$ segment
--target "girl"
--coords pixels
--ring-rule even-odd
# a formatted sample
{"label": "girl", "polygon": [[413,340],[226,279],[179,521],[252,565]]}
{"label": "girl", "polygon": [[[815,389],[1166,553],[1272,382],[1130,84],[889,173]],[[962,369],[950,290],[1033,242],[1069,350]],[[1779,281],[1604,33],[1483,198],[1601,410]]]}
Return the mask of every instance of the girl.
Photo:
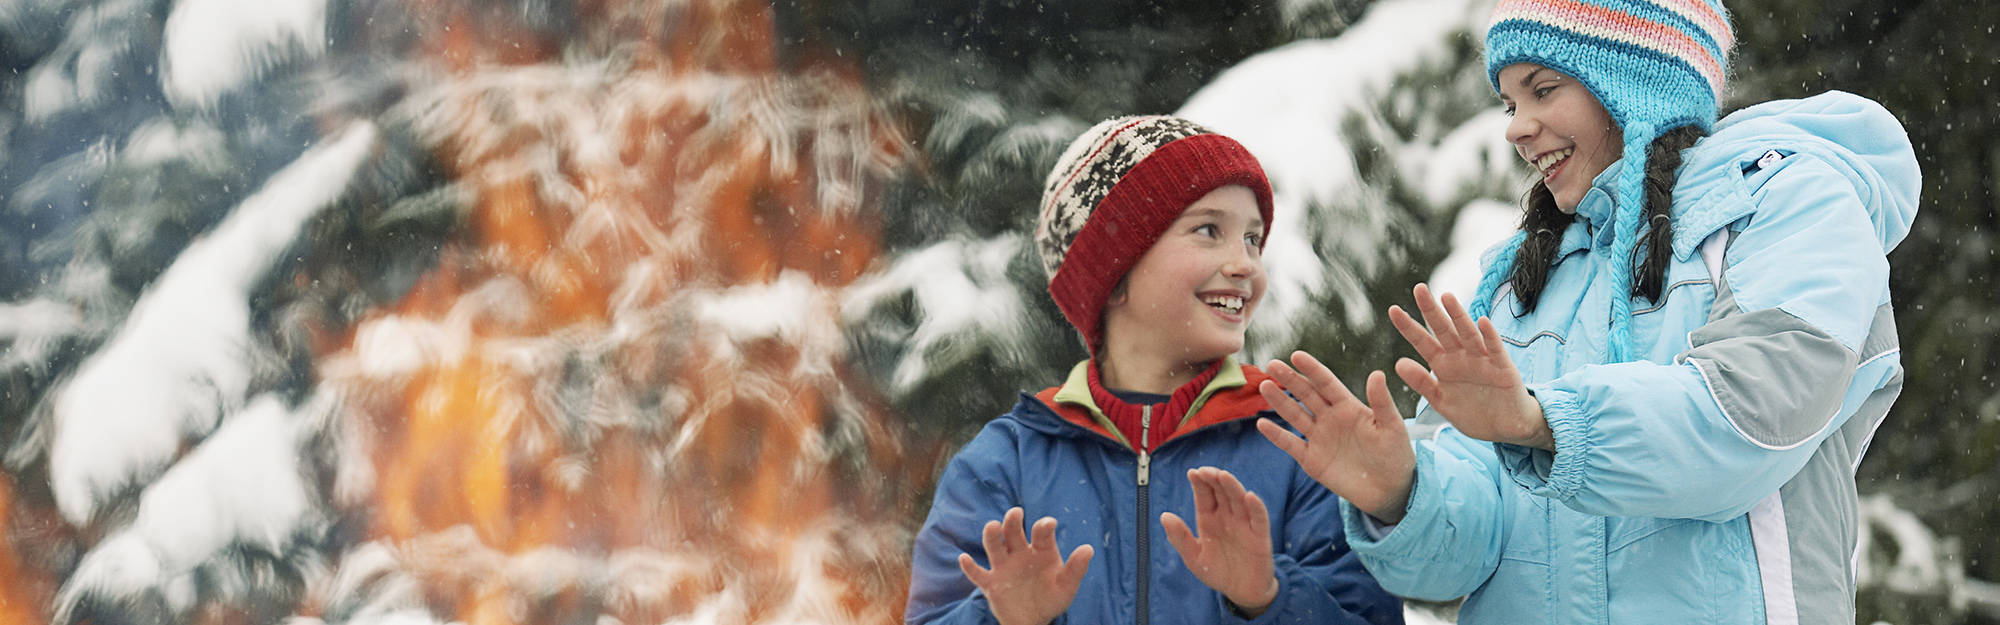
{"label": "girl", "polygon": [[1392,593],[1441,600],[1469,594],[1459,616],[1463,623],[1852,623],[1858,512],[1853,470],[1901,386],[1902,371],[1889,301],[1887,253],[1904,237],[1916,212],[1920,178],[1911,145],[1897,120],[1873,102],[1843,92],[1763,104],[1715,121],[1732,37],[1726,14],[1713,0],[1501,0],[1486,37],[1488,77],[1512,115],[1507,137],[1542,178],[1529,193],[1523,230],[1489,254],[1469,311],[1454,297],[1414,288],[1424,324],[1392,306],[1390,319],[1430,366],[1400,360],[1396,373],[1424,398],[1417,418],[1450,422],[1434,438],[1410,444],[1380,372],[1370,375],[1365,404],[1308,354],[1293,354],[1295,369],[1274,361],[1263,394],[1305,437],[1262,423],[1263,432],[1344,500],[1345,533],[1369,570]]}

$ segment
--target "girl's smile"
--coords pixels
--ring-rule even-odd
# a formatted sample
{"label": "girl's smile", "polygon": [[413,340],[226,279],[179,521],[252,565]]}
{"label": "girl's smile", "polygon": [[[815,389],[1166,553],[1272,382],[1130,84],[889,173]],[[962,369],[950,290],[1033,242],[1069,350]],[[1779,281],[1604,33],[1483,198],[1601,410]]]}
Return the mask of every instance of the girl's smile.
{"label": "girl's smile", "polygon": [[1623,132],[1594,95],[1581,83],[1554,69],[1530,63],[1519,63],[1502,69],[1499,74],[1500,95],[1512,119],[1506,131],[1518,154],[1540,174],[1560,209],[1567,213],[1574,212],[1598,175],[1622,157]]}

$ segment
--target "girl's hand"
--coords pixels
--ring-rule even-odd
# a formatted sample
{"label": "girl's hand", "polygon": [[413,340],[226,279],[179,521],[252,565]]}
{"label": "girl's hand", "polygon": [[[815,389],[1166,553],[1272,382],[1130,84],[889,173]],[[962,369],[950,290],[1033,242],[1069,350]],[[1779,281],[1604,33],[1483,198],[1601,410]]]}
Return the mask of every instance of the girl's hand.
{"label": "girl's hand", "polygon": [[1057,520],[1046,516],[1035,523],[1032,542],[1023,534],[1023,509],[1015,506],[1007,512],[1001,521],[989,521],[983,528],[982,541],[992,569],[981,568],[971,555],[961,553],[959,560],[962,571],[984,593],[997,620],[1003,625],[1044,625],[1063,613],[1072,602],[1094,552],[1090,545],[1081,545],[1072,552],[1066,564],[1059,555],[1054,537]]}
{"label": "girl's hand", "polygon": [[1441,306],[1424,284],[1417,284],[1413,291],[1427,327],[1398,307],[1389,308],[1390,321],[1431,366],[1430,370],[1407,358],[1397,361],[1396,372],[1407,384],[1426,399],[1432,408],[1467,436],[1486,441],[1507,443],[1555,451],[1554,441],[1539,403],[1529,394],[1518,371],[1513,366],[1490,319],[1473,320],[1452,294],[1444,294]]}
{"label": "girl's hand", "polygon": [[1232,474],[1213,466],[1188,471],[1188,478],[1193,488],[1196,519],[1201,535],[1197,537],[1183,520],[1172,512],[1162,513],[1161,518],[1168,540],[1179,553],[1188,569],[1205,584],[1222,594],[1242,611],[1253,617],[1262,614],[1275,599],[1279,587],[1274,570],[1268,511],[1259,497],[1246,489]]}
{"label": "girl's hand", "polygon": [[1274,359],[1265,369],[1273,378],[1260,385],[1260,391],[1272,408],[1304,434],[1303,440],[1270,420],[1259,420],[1258,430],[1300,464],[1307,474],[1366,513],[1387,524],[1399,523],[1404,516],[1415,474],[1415,458],[1405,426],[1388,393],[1385,375],[1376,370],[1367,378],[1367,404],[1353,396],[1330,370],[1305,352],[1293,352],[1292,359],[1297,371]]}

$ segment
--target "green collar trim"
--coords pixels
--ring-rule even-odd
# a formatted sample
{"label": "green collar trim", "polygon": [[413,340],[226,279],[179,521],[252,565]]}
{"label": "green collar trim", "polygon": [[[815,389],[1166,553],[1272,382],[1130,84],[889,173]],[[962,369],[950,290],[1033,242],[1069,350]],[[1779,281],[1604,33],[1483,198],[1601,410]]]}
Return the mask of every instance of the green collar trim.
{"label": "green collar trim", "polygon": [[[1109,420],[1094,400],[1088,388],[1089,367],[1092,361],[1086,359],[1073,366],[1066,380],[1053,397],[1056,402],[1078,405],[1088,410],[1094,420],[1127,447],[1133,446]],[[1217,392],[1247,385],[1247,380],[1239,363],[1231,356],[1225,356],[1217,374],[1191,404],[1188,412],[1181,417],[1181,424],[1199,412],[1209,398]]]}

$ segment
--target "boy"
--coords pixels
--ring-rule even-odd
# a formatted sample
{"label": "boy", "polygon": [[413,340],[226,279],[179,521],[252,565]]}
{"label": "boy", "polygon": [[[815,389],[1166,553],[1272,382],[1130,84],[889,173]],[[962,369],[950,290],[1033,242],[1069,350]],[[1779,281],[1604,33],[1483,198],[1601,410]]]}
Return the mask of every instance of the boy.
{"label": "boy", "polygon": [[[1257,416],[1274,417],[1256,388],[1266,375],[1233,359],[1266,285],[1260,255],[1272,211],[1270,186],[1256,160],[1238,143],[1180,118],[1153,116],[1115,119],[1094,126],[1069,147],[1047,180],[1036,237],[1052,296],[1093,357],[1073,367],[1065,384],[1028,397],[986,427],[954,457],[941,478],[931,511],[916,540],[908,623],[1223,623],[1227,622],[1402,623],[1400,602],[1383,591],[1349,553],[1339,525],[1337,500],[1255,430]],[[1030,539],[1022,521],[1030,513],[1040,516]],[[1056,545],[1078,545],[1065,561]]]}

